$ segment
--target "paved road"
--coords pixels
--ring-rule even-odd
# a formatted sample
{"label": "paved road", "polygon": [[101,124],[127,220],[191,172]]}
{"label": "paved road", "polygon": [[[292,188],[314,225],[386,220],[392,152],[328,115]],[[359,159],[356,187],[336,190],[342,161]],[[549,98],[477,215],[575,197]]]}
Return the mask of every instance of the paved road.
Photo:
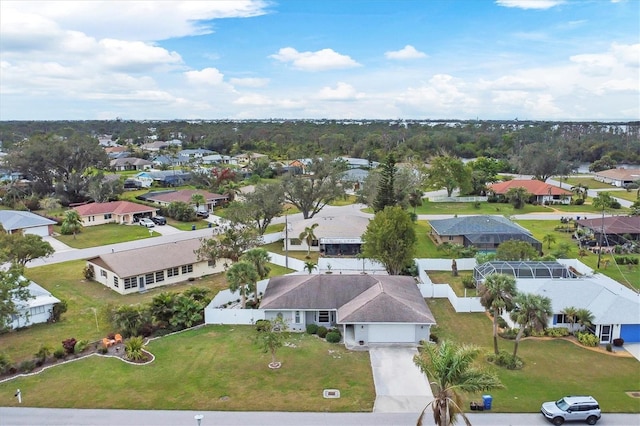
{"label": "paved road", "polygon": [[[161,411],[69,409],[5,408],[0,407],[0,426],[108,426],[117,425],[126,426],[130,425],[143,426],[197,426],[197,421],[193,418],[197,414],[202,414],[201,426],[278,426],[282,425],[311,426],[329,425],[338,426],[346,425],[379,426],[387,425],[392,426],[415,425],[419,414],[407,413],[297,413],[271,412],[207,412],[185,411]],[[550,426],[548,422],[539,413],[527,414],[498,414],[485,412],[467,414],[473,426]],[[597,426],[629,426],[640,425],[640,416],[629,414],[604,414]],[[432,417],[427,417],[424,423],[428,425],[432,424]]]}

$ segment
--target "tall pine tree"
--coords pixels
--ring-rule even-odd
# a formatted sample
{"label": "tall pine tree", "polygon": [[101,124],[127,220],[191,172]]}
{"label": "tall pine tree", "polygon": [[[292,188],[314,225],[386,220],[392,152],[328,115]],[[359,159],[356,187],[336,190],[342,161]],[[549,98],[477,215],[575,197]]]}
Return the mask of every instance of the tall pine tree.
{"label": "tall pine tree", "polygon": [[393,154],[389,154],[382,166],[381,175],[378,185],[376,197],[373,203],[374,212],[382,211],[387,206],[395,206],[397,203],[394,186],[395,184],[395,176],[397,171],[395,158],[394,158]]}

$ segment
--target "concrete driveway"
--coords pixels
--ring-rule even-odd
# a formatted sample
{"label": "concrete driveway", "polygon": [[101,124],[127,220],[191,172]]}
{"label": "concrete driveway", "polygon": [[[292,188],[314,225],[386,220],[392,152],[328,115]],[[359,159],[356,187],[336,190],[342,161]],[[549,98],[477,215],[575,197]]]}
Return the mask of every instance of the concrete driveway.
{"label": "concrete driveway", "polygon": [[373,347],[369,351],[376,393],[373,413],[420,413],[433,398],[432,392],[425,376],[413,362],[413,356],[418,353],[416,348],[385,346]]}
{"label": "concrete driveway", "polygon": [[628,352],[634,356],[639,362],[640,360],[640,343],[624,343],[623,348]]}

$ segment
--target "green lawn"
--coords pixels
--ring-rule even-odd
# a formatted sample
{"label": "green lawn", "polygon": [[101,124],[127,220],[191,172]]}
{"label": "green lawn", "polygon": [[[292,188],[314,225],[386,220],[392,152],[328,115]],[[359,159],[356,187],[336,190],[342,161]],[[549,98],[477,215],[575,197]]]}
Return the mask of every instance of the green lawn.
{"label": "green lawn", "polygon": [[427,271],[428,276],[434,284],[449,284],[450,286],[458,297],[474,297],[477,295],[476,289],[466,289],[466,293],[462,281],[464,277],[470,276],[474,275],[472,271],[460,271],[458,276],[454,277],[451,271]]}
{"label": "green lawn", "polygon": [[[524,369],[512,371],[490,366],[499,376],[506,388],[490,391],[493,398],[492,412],[538,412],[542,401],[554,400],[563,395],[578,394],[594,395],[605,412],[640,413],[640,399],[628,397],[625,392],[640,389],[640,371],[636,358],[617,357],[592,351],[563,340],[525,340],[521,341],[518,353],[525,363]],[[441,339],[447,339],[462,343],[474,344],[482,347],[485,353],[490,353],[493,349],[491,329],[491,320],[483,313],[456,313],[446,299],[428,299],[428,304],[438,324],[434,333]],[[508,340],[500,339],[499,344],[500,349],[512,352],[514,343]],[[481,395],[467,395],[466,408],[471,400],[482,401]],[[483,358],[479,356],[479,364],[486,366]]]}
{"label": "green lawn", "polygon": [[541,212],[549,212],[550,210],[544,206],[536,206],[529,204],[525,205],[523,209],[515,209],[511,204],[503,203],[487,203],[489,202],[480,203],[477,208],[473,203],[434,202],[430,202],[426,201],[416,209],[416,214],[420,215],[439,214],[450,214],[454,213],[458,215],[483,215],[485,214],[510,216],[516,214],[523,214]]}
{"label": "green lawn", "polygon": [[[295,251],[289,250],[289,257],[301,260],[305,262],[307,261],[311,261],[316,264],[318,263],[319,253],[318,251],[311,251],[307,259],[307,251]],[[270,252],[271,252],[285,256],[285,252],[283,249],[283,243],[281,240],[276,242],[261,246],[263,248]]]}
{"label": "green lawn", "polygon": [[415,227],[417,239],[415,258],[440,258],[445,257],[444,253],[438,250],[437,246],[429,236],[429,232],[431,228],[428,221],[419,221],[421,220],[415,222]]}
{"label": "green lawn", "polygon": [[[51,369],[34,377],[22,378],[0,385],[0,406],[16,406],[17,402],[13,396],[16,388],[20,388],[24,397],[22,406],[74,408],[216,410],[268,411],[325,411],[366,412],[372,410],[375,394],[368,352],[349,352],[341,344],[330,344],[311,335],[294,333],[287,339],[288,345],[278,350],[277,359],[283,363],[280,370],[269,370],[270,355],[264,353],[252,342],[253,326],[206,326],[198,329],[152,341],[147,348],[156,356],[155,362],[146,366],[132,366],[115,359],[93,357]],[[327,388],[340,389],[341,399],[324,399],[321,392]]]}
{"label": "green lawn", "polygon": [[[600,182],[590,177],[570,177],[563,181],[566,185],[566,187],[563,183],[563,188],[570,190],[571,187],[579,185],[587,186],[590,189],[608,189],[612,188],[612,185],[602,182]],[[559,177],[554,177],[554,179],[560,181]]]}
{"label": "green lawn", "polygon": [[356,196],[354,195],[348,195],[343,198],[337,199],[329,203],[329,205],[334,206],[344,206],[354,204],[356,201]]}
{"label": "green lawn", "polygon": [[156,232],[149,233],[154,229],[136,225],[106,224],[94,226],[83,227],[81,232],[74,237],[73,235],[60,235],[60,226],[54,226],[54,229],[57,234],[55,238],[69,246],[75,248],[80,249],[143,239],[161,235]]}
{"label": "green lawn", "polygon": [[624,190],[620,191],[610,191],[609,194],[614,197],[623,199],[629,201],[634,202],[640,199],[639,195],[637,190],[631,190],[629,191]]}

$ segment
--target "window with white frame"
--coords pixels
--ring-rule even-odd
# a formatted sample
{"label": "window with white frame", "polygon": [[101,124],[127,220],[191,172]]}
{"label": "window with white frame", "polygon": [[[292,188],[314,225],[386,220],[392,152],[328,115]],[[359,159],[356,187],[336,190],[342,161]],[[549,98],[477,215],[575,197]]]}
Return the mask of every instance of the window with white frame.
{"label": "window with white frame", "polygon": [[179,268],[175,267],[176,268],[168,268],[167,271],[167,277],[179,276]]}
{"label": "window with white frame", "polygon": [[187,265],[183,265],[181,269],[182,269],[182,274],[192,273],[193,271],[193,265],[191,264]]}
{"label": "window with white frame", "polygon": [[155,278],[154,280],[155,275],[154,273],[150,273],[145,275],[145,283],[147,284],[151,284],[155,282]]}
{"label": "window with white frame", "polygon": [[113,281],[113,283],[114,287],[118,288],[119,286],[119,280],[117,276],[114,276]]}
{"label": "window with white frame", "polygon": [[328,311],[318,311],[317,316],[317,322],[322,323],[329,323],[330,321],[330,312]]}
{"label": "window with white frame", "polygon": [[158,282],[164,281],[165,277],[164,276],[164,271],[157,271],[155,274],[155,281]]}
{"label": "window with white frame", "polygon": [[301,322],[301,318],[300,311],[295,311],[294,316],[294,321],[296,324],[300,324]]}
{"label": "window with white frame", "polygon": [[43,306],[38,306],[30,309],[30,314],[31,316],[45,313],[45,307]]}
{"label": "window with white frame", "polygon": [[136,288],[137,286],[137,277],[126,277],[128,278],[124,278],[124,287],[125,291],[127,289]]}

